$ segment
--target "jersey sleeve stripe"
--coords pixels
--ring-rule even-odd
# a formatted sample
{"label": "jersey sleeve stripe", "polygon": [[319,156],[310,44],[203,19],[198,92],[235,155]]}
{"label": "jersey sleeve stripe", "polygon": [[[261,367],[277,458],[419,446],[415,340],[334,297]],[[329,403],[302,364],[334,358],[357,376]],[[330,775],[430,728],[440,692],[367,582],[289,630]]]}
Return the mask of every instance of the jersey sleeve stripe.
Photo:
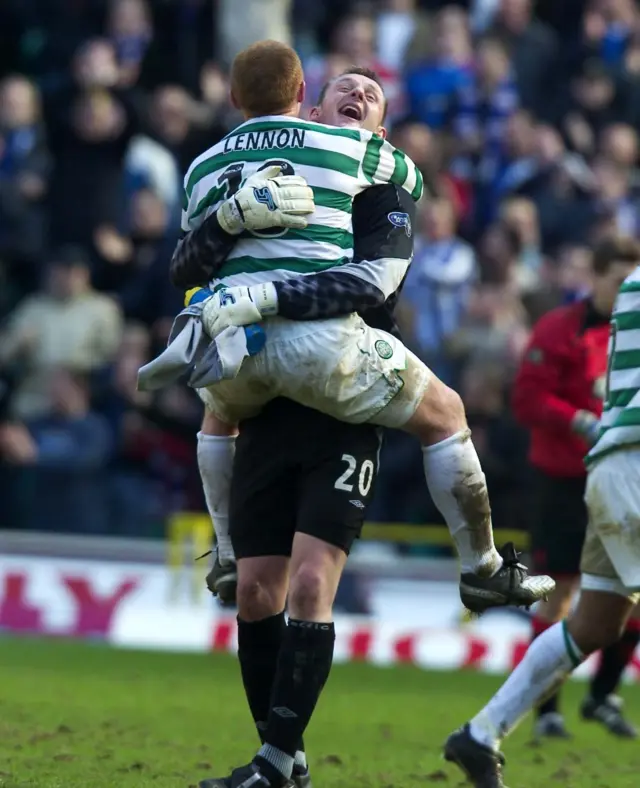
{"label": "jersey sleeve stripe", "polygon": [[[328,243],[345,250],[353,249],[353,234],[348,231],[327,227],[320,225],[309,225],[303,230],[288,229],[284,235],[277,236],[277,240],[285,243],[291,241],[305,241],[311,243]],[[256,235],[248,231],[243,231],[239,237],[240,239],[251,240],[256,240]],[[268,236],[258,236],[260,240],[269,240]]]}
{"label": "jersey sleeve stripe", "polygon": [[[357,178],[361,163],[356,159],[341,153],[313,148],[299,148],[297,149],[287,149],[286,158],[293,165],[297,164],[328,169],[332,169],[350,177]],[[265,151],[260,150],[242,151],[219,154],[203,161],[191,171],[186,188],[187,194],[190,199],[194,186],[205,177],[238,162],[263,162],[265,158]]]}
{"label": "jersey sleeve stripe", "polygon": [[393,152],[393,156],[395,163],[394,170],[392,174],[391,181],[400,187],[403,187],[408,176],[409,170],[404,154],[396,148]]}
{"label": "jersey sleeve stripe", "polygon": [[623,294],[626,293],[636,293],[640,292],[640,281],[636,280],[629,281],[625,281],[622,285],[619,292]]}
{"label": "jersey sleeve stripe", "polygon": [[[351,262],[349,257],[316,260],[308,258],[294,257],[282,257],[277,257],[278,268],[293,272],[305,274],[314,273]],[[218,277],[222,279],[235,274],[254,273],[268,270],[265,265],[265,258],[246,255],[228,260],[219,272]]]}
{"label": "jersey sleeve stripe", "polygon": [[226,139],[251,132],[256,133],[264,131],[286,129],[300,129],[332,136],[340,137],[360,142],[362,138],[360,131],[349,129],[331,127],[320,124],[308,123],[300,121],[289,121],[289,122],[277,120],[278,121],[264,121],[244,124],[228,133],[225,138]]}
{"label": "jersey sleeve stripe", "polygon": [[412,198],[417,201],[421,198],[423,193],[424,183],[422,174],[418,168],[414,165],[415,174],[416,178],[416,183],[414,188],[411,193]]}
{"label": "jersey sleeve stripe", "polygon": [[370,183],[374,183],[376,174],[380,160],[380,153],[384,140],[380,137],[374,134],[367,144],[362,164],[363,174]]}

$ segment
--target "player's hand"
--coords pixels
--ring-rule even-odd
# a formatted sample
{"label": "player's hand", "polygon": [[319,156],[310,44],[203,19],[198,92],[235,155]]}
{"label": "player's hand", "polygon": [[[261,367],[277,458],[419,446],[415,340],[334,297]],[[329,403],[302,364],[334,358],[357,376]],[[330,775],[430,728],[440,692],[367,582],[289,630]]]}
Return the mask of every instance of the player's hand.
{"label": "player's hand", "polygon": [[590,448],[597,442],[600,430],[600,426],[598,417],[589,411],[585,410],[579,410],[574,417],[572,421],[572,431],[583,438]]}
{"label": "player's hand", "polygon": [[256,173],[248,179],[235,195],[224,202],[217,212],[218,222],[224,231],[233,235],[238,235],[244,230],[262,230],[274,227],[304,229],[307,225],[307,221],[304,217],[314,212],[315,208],[313,192],[303,177],[294,175],[281,175],[281,167],[273,166]]}
{"label": "player's hand", "polygon": [[243,326],[257,323],[267,317],[277,314],[278,308],[278,300],[276,288],[272,282],[268,282],[248,287],[243,286],[225,288],[220,290],[204,302],[201,319],[206,332],[213,338],[226,328],[230,326]]}

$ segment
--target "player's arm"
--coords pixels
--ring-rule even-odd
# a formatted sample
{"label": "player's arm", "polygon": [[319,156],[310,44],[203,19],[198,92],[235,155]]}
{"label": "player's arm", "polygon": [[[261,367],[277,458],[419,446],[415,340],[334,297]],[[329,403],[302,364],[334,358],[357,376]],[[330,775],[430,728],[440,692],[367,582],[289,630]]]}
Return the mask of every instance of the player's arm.
{"label": "player's arm", "polygon": [[202,313],[208,331],[213,337],[229,325],[246,325],[276,314],[292,320],[315,320],[364,311],[381,305],[398,290],[406,274],[413,255],[413,226],[415,215],[415,202],[407,191],[393,184],[386,184],[368,189],[356,198],[353,205],[354,261],[316,274],[294,277],[282,281],[262,283],[248,287],[230,287],[221,295],[213,297]]}
{"label": "player's arm", "polygon": [[207,217],[197,229],[183,233],[172,256],[170,264],[170,277],[174,286],[182,290],[186,290],[208,283],[216,274],[237,242],[237,238],[224,231],[220,225],[216,212]]}
{"label": "player's arm", "polygon": [[367,189],[354,200],[353,211],[354,255],[353,262],[317,274],[293,278],[273,283],[277,297],[277,314],[292,320],[322,319],[378,307],[398,290],[407,272],[413,256],[413,229],[416,209],[414,200],[407,191],[391,183]]}
{"label": "player's arm", "polygon": [[305,216],[315,211],[313,193],[302,176],[282,176],[280,167],[274,166],[251,176],[238,191],[224,202],[216,211],[208,216],[201,211],[198,205],[190,205],[188,199],[182,217],[182,227],[183,237],[179,240],[170,264],[171,282],[177,287],[184,290],[208,283],[216,274],[233,248],[242,230],[261,230],[274,227],[303,229],[308,225]]}
{"label": "player's arm", "polygon": [[564,358],[558,350],[558,330],[563,330],[556,322],[543,319],[535,327],[514,382],[512,398],[513,412],[520,423],[529,428],[545,428],[563,432],[568,435],[578,433],[590,441],[590,432],[597,427],[597,417],[579,409],[558,395],[562,376],[566,374]]}

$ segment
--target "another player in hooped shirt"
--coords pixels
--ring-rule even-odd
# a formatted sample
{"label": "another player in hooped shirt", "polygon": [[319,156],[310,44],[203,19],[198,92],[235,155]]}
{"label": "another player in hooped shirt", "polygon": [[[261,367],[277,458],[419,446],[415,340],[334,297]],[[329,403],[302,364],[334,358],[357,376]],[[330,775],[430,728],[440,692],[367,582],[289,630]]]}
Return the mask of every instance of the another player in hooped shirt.
{"label": "another player in hooped shirt", "polygon": [[[557,582],[556,589],[547,602],[540,605],[532,618],[534,638],[565,617],[579,587],[581,554],[588,523],[588,513],[584,499],[587,473],[583,457],[598,437],[604,397],[611,315],[620,285],[635,266],[633,246],[630,260],[625,260],[625,247],[616,240],[607,238],[595,246],[592,257],[592,291],[589,298],[547,312],[535,326],[514,383],[512,403],[515,416],[530,432],[529,460],[535,472],[534,499],[530,551],[535,571],[549,573]],[[622,701],[615,693],[627,665],[631,660],[640,639],[640,622],[633,618],[621,640],[605,649],[581,709],[583,718],[598,721],[616,736],[636,737],[635,727],[624,717]],[[567,737],[557,692],[536,709],[535,733],[537,737]]]}
{"label": "another player in hooped shirt", "polygon": [[501,741],[511,733],[521,719],[562,683],[589,655],[614,643],[619,639],[640,596],[640,245],[635,239],[618,237],[609,240],[619,262],[637,265],[621,286],[613,311],[609,348],[605,404],[598,438],[586,458],[588,472],[585,499],[588,511],[588,525],[581,558],[581,593],[576,609],[563,621],[555,624],[533,641],[523,659],[496,694],[473,719],[449,737],[445,746],[445,758],[457,763],[475,788],[504,788],[502,769],[505,759],[499,749]]}

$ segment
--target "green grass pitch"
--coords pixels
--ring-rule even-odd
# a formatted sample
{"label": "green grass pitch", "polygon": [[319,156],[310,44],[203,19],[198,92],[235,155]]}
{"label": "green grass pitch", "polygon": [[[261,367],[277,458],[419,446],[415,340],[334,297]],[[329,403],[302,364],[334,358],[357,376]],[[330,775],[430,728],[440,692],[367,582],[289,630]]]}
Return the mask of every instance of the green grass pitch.
{"label": "green grass pitch", "polygon": [[[231,766],[247,761],[255,750],[256,740],[242,693],[237,665],[233,656],[118,652],[102,646],[78,643],[0,638],[0,788],[186,788],[206,776],[226,774]],[[457,787],[463,783],[457,771],[441,761],[440,748],[447,733],[468,718],[499,684],[499,678],[468,673],[425,672],[410,668],[379,668],[363,665],[336,666],[307,735],[307,746],[316,788],[401,788],[434,784]],[[579,722],[575,711],[586,685],[572,682],[565,694],[565,707],[575,740],[532,747],[528,720],[507,744],[507,784],[512,788],[637,788],[640,784],[640,743],[618,742],[596,726]],[[632,718],[640,722],[640,689],[628,686],[624,691]]]}

